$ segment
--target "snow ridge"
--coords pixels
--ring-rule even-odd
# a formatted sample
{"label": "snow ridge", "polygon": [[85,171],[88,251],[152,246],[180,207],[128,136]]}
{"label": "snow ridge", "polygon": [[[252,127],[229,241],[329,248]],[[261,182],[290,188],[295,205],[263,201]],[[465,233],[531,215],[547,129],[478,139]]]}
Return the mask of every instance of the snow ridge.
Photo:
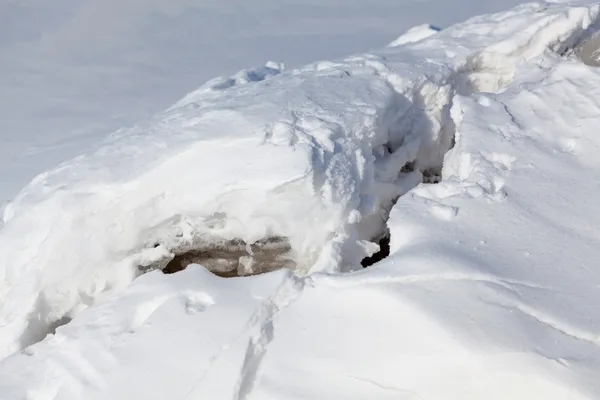
{"label": "snow ridge", "polygon": [[[235,93],[209,94],[168,111],[146,134],[139,128],[112,137],[97,153],[76,160],[37,178],[5,212],[7,224],[0,234],[0,241],[22,240],[21,246],[39,247],[28,259],[8,261],[12,253],[2,253],[5,276],[5,300],[13,293],[40,293],[37,299],[28,296],[16,302],[21,312],[6,304],[2,309],[6,321],[14,321],[15,335],[24,330],[22,315],[29,315],[27,325],[36,327],[34,337],[43,336],[54,322],[78,312],[109,292],[122,289],[135,278],[138,266],[149,265],[169,255],[176,248],[237,239],[250,243],[275,235],[288,238],[300,272],[360,268],[360,260],[378,248],[369,241],[383,235],[387,213],[395,200],[421,181],[421,171],[441,167],[441,158],[453,140],[445,122],[452,87],[411,80],[405,94],[398,94],[387,79],[394,76],[383,63],[370,57],[329,65],[312,66],[303,71],[274,77],[253,85],[242,85]],[[216,181],[194,174],[181,176],[180,170],[213,171],[219,164],[223,179]],[[20,234],[50,215],[46,232],[37,229],[36,236]],[[218,141],[205,136],[223,124],[234,124]],[[53,251],[62,243],[78,243],[68,254]],[[136,166],[147,159],[151,166],[132,174]],[[103,168],[106,156],[116,161],[108,171]],[[242,157],[250,148],[255,149],[251,161]],[[148,143],[143,152],[137,145],[140,141]],[[61,214],[49,212],[58,205]],[[237,111],[230,111],[230,104],[236,104]],[[240,159],[246,166],[229,161]],[[273,163],[281,167],[271,172]]]}

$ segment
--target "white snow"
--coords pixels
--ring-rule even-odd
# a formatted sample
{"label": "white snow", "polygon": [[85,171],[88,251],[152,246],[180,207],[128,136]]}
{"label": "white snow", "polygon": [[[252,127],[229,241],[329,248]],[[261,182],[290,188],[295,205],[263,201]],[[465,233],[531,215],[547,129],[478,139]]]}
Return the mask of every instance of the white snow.
{"label": "white snow", "polygon": [[194,88],[216,76],[229,76],[241,69],[260,65],[272,59],[293,68],[316,60],[336,58],[378,47],[412,26],[429,22],[444,27],[481,13],[496,11],[523,2],[516,0],[474,3],[470,0],[454,0],[450,8],[445,0],[414,1],[410,0],[260,0],[251,2],[239,0],[206,1],[188,0],[52,0],[1,0],[0,5],[0,123],[0,208],[35,176],[60,162],[90,150],[109,133],[125,126],[130,126],[163,110]]}
{"label": "white snow", "polygon": [[[383,49],[337,61],[319,62],[294,70],[275,63],[208,82],[165,111],[132,128],[117,131],[95,149],[38,176],[4,210],[4,227],[0,232],[0,344],[0,399],[320,399],[595,399],[600,397],[600,310],[600,271],[595,267],[600,256],[600,221],[594,200],[600,196],[597,123],[600,116],[600,70],[583,63],[576,48],[600,28],[600,5],[583,2],[531,3],[500,13],[481,16],[436,32],[421,25]],[[288,237],[297,269],[233,279],[218,278],[197,264],[170,276],[155,270],[138,277],[138,266],[151,266],[177,249],[238,238],[250,243],[271,236]],[[360,269],[360,260],[377,249],[371,240],[390,231],[391,255],[368,269]],[[441,183],[421,184],[422,176],[441,171]]]}
{"label": "white snow", "polygon": [[425,24],[417,26],[411,28],[388,45],[389,47],[393,47],[405,44],[414,43],[427,38],[437,33],[440,29],[436,27],[432,26],[428,24]]}

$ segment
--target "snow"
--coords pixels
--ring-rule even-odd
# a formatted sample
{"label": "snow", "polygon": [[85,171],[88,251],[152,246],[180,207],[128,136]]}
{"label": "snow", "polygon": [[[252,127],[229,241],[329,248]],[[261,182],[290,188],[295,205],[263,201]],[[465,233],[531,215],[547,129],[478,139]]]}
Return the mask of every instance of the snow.
{"label": "snow", "polygon": [[393,47],[411,43],[414,43],[427,38],[433,35],[441,29],[427,24],[417,26],[413,27],[408,30],[403,34],[389,44],[388,46]]}
{"label": "snow", "polygon": [[452,8],[445,1],[375,0],[370,1],[312,0],[209,1],[175,0],[167,2],[155,0],[57,0],[50,3],[44,0],[2,0],[0,4],[0,123],[0,208],[36,175],[61,162],[94,148],[108,133],[144,120],[168,107],[192,89],[215,76],[229,76],[239,70],[274,60],[290,67],[297,67],[316,60],[336,58],[378,47],[396,37],[398,33],[417,24],[431,22],[443,27],[481,13],[495,11],[517,4],[523,0],[507,0],[472,4],[472,0],[454,0]]}
{"label": "snow", "polygon": [[[196,399],[367,399],[594,399],[600,396],[599,272],[594,264],[600,255],[600,221],[596,210],[599,139],[595,131],[600,110],[600,69],[586,65],[583,48],[593,42],[600,23],[600,5],[582,2],[530,3],[497,14],[483,15],[442,30],[420,25],[381,50],[295,69],[273,63],[208,82],[163,112],[106,138],[97,148],[38,176],[5,208],[0,238],[1,304],[0,398],[6,399]],[[169,276],[155,270],[139,276],[142,270],[156,268],[182,249],[219,245],[237,239],[249,244],[270,237],[286,237],[296,267],[255,276],[223,279],[196,264]],[[386,234],[391,235],[390,256],[368,269],[360,269],[360,261],[378,249],[372,241]],[[243,270],[255,268],[251,252],[239,262]],[[439,175],[443,179],[437,184],[422,183]]]}

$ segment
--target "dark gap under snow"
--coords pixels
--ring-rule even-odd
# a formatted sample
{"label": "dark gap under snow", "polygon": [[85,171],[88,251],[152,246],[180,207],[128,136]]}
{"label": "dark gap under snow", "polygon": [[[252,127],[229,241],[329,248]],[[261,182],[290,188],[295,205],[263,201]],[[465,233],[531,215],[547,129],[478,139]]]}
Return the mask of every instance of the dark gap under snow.
{"label": "dark gap under snow", "polygon": [[234,277],[256,275],[284,268],[295,268],[295,263],[290,255],[291,248],[286,237],[271,237],[256,242],[252,244],[248,244],[241,240],[232,240],[220,243],[216,246],[203,248],[195,248],[176,254],[162,269],[163,273],[168,274],[179,272],[191,264],[200,264],[216,275],[223,277]]}
{"label": "dark gap under snow", "polygon": [[[192,264],[198,264],[203,266],[208,270],[218,276],[228,278],[258,275],[284,268],[294,269],[296,265],[291,255],[291,248],[286,237],[271,237],[249,244],[239,239],[223,242],[210,246],[198,246],[184,251],[176,252],[171,260],[159,267],[150,269],[161,269],[163,273],[168,274],[176,273],[183,270]],[[390,232],[386,230],[381,236],[371,240],[379,245],[379,251],[361,260],[360,264],[364,269],[388,257],[390,253]],[[426,170],[423,174],[423,183],[436,184],[442,179],[438,171]],[[414,167],[409,165],[402,169],[406,172]]]}

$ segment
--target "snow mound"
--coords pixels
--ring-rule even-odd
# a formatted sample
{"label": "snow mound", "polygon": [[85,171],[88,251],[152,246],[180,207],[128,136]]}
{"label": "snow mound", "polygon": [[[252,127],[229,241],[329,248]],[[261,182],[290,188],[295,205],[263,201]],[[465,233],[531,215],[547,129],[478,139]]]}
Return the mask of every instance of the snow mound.
{"label": "snow mound", "polygon": [[[584,399],[600,393],[594,372],[600,370],[596,313],[598,276],[587,260],[600,258],[597,225],[588,201],[600,195],[594,185],[598,144],[594,129],[600,109],[593,95],[600,85],[596,70],[579,63],[570,53],[598,29],[600,6],[535,3],[477,18],[417,40],[414,33],[380,51],[288,71],[274,64],[211,81],[150,121],[112,134],[95,152],[83,155],[37,177],[5,210],[0,239],[1,356],[0,373],[8,399],[42,395],[57,398],[207,397],[216,398],[415,398],[448,399],[511,398]],[[281,237],[294,270],[225,281],[196,266],[166,277],[155,270],[130,283],[144,270],[162,267],[189,250],[201,251],[198,257],[221,245],[246,254],[231,263],[252,272],[254,246]],[[390,232],[391,256],[373,268],[346,275],[338,273],[359,270],[361,260],[378,250],[374,240]],[[147,386],[147,372],[161,370],[171,378],[175,379]],[[182,336],[161,351],[157,345],[175,330]],[[563,217],[564,208],[577,199],[579,208]],[[436,186],[420,183],[441,174],[443,181]],[[592,95],[581,92],[587,86],[594,87]],[[329,364],[333,377],[320,368]]]}
{"label": "snow mound", "polygon": [[427,24],[422,24],[409,29],[403,34],[389,44],[388,43],[388,47],[394,47],[410,43],[414,43],[427,38],[435,34],[440,31],[440,28]]}
{"label": "snow mound", "polygon": [[[171,257],[181,249],[238,239],[248,244],[274,236],[288,239],[298,272],[347,270],[360,267],[360,261],[378,248],[368,241],[383,234],[387,212],[395,200],[422,180],[419,170],[441,167],[441,158],[451,144],[452,131],[445,123],[452,88],[420,80],[407,82],[399,93],[381,71],[387,67],[379,60],[360,58],[327,65],[323,63],[253,83],[234,86],[224,90],[202,88],[147,124],[113,134],[95,153],[82,156],[36,178],[5,210],[5,227],[0,233],[3,248],[21,249],[0,253],[0,264],[5,275],[3,320],[13,322],[4,330],[20,337],[21,346],[46,333],[41,327],[82,310],[110,291],[124,289],[136,276],[139,270]],[[7,352],[15,351],[15,344],[10,334],[6,334]],[[68,244],[69,251],[57,251]],[[407,164],[415,167],[402,171]]]}

